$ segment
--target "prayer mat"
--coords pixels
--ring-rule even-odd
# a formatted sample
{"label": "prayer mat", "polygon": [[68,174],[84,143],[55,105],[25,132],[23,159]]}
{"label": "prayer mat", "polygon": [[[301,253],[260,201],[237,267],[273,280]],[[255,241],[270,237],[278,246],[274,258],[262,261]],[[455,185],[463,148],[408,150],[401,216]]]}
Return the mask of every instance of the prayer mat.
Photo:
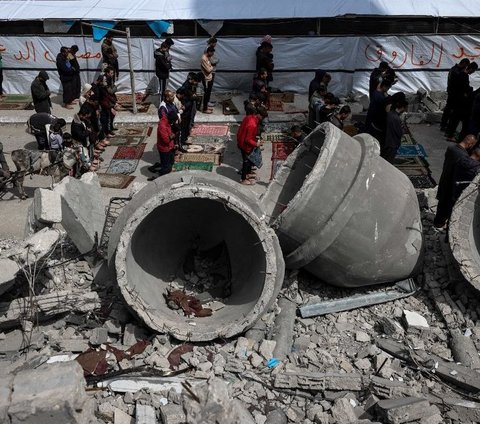
{"label": "prayer mat", "polygon": [[399,157],[404,157],[415,156],[426,157],[428,156],[425,151],[424,147],[420,144],[414,144],[410,145],[401,145],[397,152],[396,156]]}
{"label": "prayer mat", "polygon": [[34,108],[31,102],[0,102],[0,110],[30,110]]}
{"label": "prayer mat", "polygon": [[119,146],[113,157],[113,159],[140,159],[142,156],[146,146],[146,143],[143,143],[137,146]]}
{"label": "prayer mat", "polygon": [[281,92],[277,93],[270,93],[270,98],[273,98],[277,100],[281,101],[285,103],[293,103],[294,101],[294,99],[295,93],[291,92]]}
{"label": "prayer mat", "polygon": [[32,103],[33,101],[31,95],[25,94],[8,94],[4,97],[0,98],[0,102],[9,103]]}
{"label": "prayer mat", "polygon": [[414,145],[415,143],[414,139],[413,138],[410,134],[406,133],[405,135],[404,133],[401,139],[401,144],[404,145]]}
{"label": "prayer mat", "polygon": [[178,163],[185,162],[194,163],[192,162],[208,163],[212,163],[216,165],[220,165],[220,155],[212,153],[181,153],[176,156],[175,161]]}
{"label": "prayer mat", "polygon": [[287,140],[289,136],[286,134],[282,132],[271,132],[267,133],[263,133],[262,136],[262,140],[268,142],[283,142]]}
{"label": "prayer mat", "polygon": [[272,160],[277,159],[284,160],[295,150],[296,144],[292,142],[273,142],[272,145]]}
{"label": "prayer mat", "polygon": [[429,175],[429,171],[426,167],[422,166],[417,166],[415,167],[411,166],[413,167],[408,167],[396,168],[398,169],[402,172],[408,176],[422,176]]}
{"label": "prayer mat", "polygon": [[191,144],[199,145],[208,144],[212,144],[221,143],[225,144],[229,139],[229,137],[227,136],[207,136],[201,135],[203,136],[193,136],[189,137],[188,142]]}
{"label": "prayer mat", "polygon": [[398,168],[409,167],[428,167],[429,165],[427,161],[423,158],[419,156],[415,156],[411,157],[395,157],[393,165]]}
{"label": "prayer mat", "polygon": [[145,141],[146,137],[144,136],[120,136],[109,139],[111,146],[137,146]]}
{"label": "prayer mat", "polygon": [[283,112],[283,104],[282,100],[280,100],[274,97],[270,97],[267,104],[267,108],[268,110],[273,112],[274,111]]}
{"label": "prayer mat", "polygon": [[112,174],[130,174],[134,172],[138,166],[139,160],[127,159],[112,159],[106,172]]}
{"label": "prayer mat", "polygon": [[229,125],[216,125],[204,124],[200,124],[194,126],[191,131],[190,136],[227,136],[229,131]]}
{"label": "prayer mat", "polygon": [[223,115],[236,115],[240,114],[240,112],[233,102],[232,99],[227,99],[221,102],[223,111]]}
{"label": "prayer mat", "polygon": [[[132,104],[132,94],[130,93],[123,93],[121,94],[116,94],[117,100],[117,102],[123,105],[124,104]],[[144,93],[138,92],[136,92],[135,97],[137,105],[143,103],[144,99],[147,97]]]}
{"label": "prayer mat", "polygon": [[212,172],[214,164],[211,162],[179,162],[181,163],[176,163],[172,166],[174,171],[190,170],[198,170],[203,171]]}
{"label": "prayer mat", "polygon": [[152,126],[144,125],[142,126],[124,126],[120,127],[116,130],[115,137],[113,138],[120,136],[144,136],[146,137],[151,135],[153,128]]}
{"label": "prayer mat", "polygon": [[119,174],[97,173],[98,179],[99,177],[100,185],[103,187],[111,188],[122,189],[126,188],[135,178],[134,176]]}
{"label": "prayer mat", "polygon": [[409,175],[408,177],[412,183],[415,189],[421,189],[432,188],[437,185],[435,181],[430,175],[426,175],[416,176]]}

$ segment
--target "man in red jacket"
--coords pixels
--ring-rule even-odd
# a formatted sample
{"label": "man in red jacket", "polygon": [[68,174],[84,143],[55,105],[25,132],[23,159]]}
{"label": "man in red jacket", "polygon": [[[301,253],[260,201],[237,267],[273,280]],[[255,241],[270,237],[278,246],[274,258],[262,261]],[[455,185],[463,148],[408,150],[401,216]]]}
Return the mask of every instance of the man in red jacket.
{"label": "man in red jacket", "polygon": [[257,137],[259,130],[259,126],[263,119],[269,116],[268,115],[267,109],[261,106],[257,108],[256,113],[245,116],[237,132],[237,145],[241,152],[242,156],[241,184],[247,185],[251,185],[255,184],[255,174],[252,170],[253,163],[248,158],[248,157],[256,147],[260,147],[263,143],[258,141]]}
{"label": "man in red jacket", "polygon": [[175,142],[174,144],[175,137],[166,114],[163,114],[159,121],[157,131],[157,147],[160,157],[160,167],[155,172],[159,175],[153,176],[148,178],[148,181],[152,181],[161,176],[171,172],[174,162]]}

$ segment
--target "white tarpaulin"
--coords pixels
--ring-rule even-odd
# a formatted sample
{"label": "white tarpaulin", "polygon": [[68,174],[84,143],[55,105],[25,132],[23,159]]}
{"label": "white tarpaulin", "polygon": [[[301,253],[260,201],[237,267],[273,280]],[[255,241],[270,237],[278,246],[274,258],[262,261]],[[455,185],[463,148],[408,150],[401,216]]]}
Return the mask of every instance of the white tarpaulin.
{"label": "white tarpaulin", "polygon": [[476,0],[351,0],[280,0],[273,1],[243,0],[144,0],[135,2],[130,0],[70,0],[0,0],[0,20],[76,19],[115,20],[119,19],[132,20],[184,20],[207,19],[213,20],[240,19],[308,18],[332,17],[347,15],[415,16],[456,17],[480,17],[480,1]]}
{"label": "white tarpaulin", "polygon": [[[275,68],[272,86],[289,91],[305,93],[316,69],[324,69],[332,74],[331,91],[341,96],[351,91],[367,93],[369,73],[383,60],[388,61],[398,74],[399,81],[394,91],[416,92],[420,86],[428,90],[445,90],[447,70],[464,57],[475,60],[480,56],[480,36],[378,36],[374,37],[305,37],[273,39]],[[7,93],[29,93],[31,82],[40,70],[47,70],[50,76],[48,83],[52,91],[57,92],[59,88],[59,81],[54,59],[62,46],[79,45],[79,62],[82,69],[82,83],[94,81],[101,63],[100,44],[87,37],[59,37],[53,36],[31,37],[6,36],[0,38],[0,50],[3,56],[4,72],[4,88]],[[220,58],[213,91],[250,91],[255,65],[255,52],[260,40],[256,38],[220,38],[215,53]],[[175,89],[184,81],[189,71],[198,71],[200,67],[200,58],[206,46],[206,38],[176,39],[171,51],[174,67],[168,86]],[[148,87],[155,90],[158,84],[155,77],[153,52],[161,41],[148,38],[132,38],[132,56],[137,90],[144,90]],[[126,43],[126,39],[116,38],[114,42],[119,53],[120,72],[119,87],[121,91],[128,91],[130,86]],[[480,78],[475,73],[470,80],[474,86],[480,85]]]}

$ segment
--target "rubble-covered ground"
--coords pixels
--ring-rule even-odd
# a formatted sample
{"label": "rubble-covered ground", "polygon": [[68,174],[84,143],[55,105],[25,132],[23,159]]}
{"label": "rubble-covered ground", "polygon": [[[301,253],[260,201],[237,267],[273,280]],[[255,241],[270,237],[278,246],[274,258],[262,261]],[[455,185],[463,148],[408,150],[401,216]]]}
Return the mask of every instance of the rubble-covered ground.
{"label": "rubble-covered ground", "polygon": [[[43,412],[54,410],[60,415],[48,422],[151,423],[288,423],[360,423],[377,422],[464,423],[480,421],[480,405],[477,401],[480,383],[478,350],[480,346],[480,305],[477,294],[461,276],[451,258],[444,234],[432,230],[431,192],[420,192],[425,238],[425,265],[417,280],[419,289],[414,295],[398,300],[354,310],[307,318],[294,317],[293,340],[285,358],[275,358],[274,353],[278,349],[275,325],[283,297],[293,301],[297,306],[377,291],[388,290],[388,286],[355,289],[341,289],[324,285],[306,273],[288,272],[278,303],[254,328],[234,339],[195,344],[180,342],[165,335],[153,333],[128,311],[113,280],[94,279],[92,257],[83,257],[63,233],[52,245],[52,249],[36,262],[24,257],[24,267],[14,283],[2,296],[0,319],[0,417],[6,422],[39,422]],[[80,364],[87,381],[86,394],[73,377],[67,383],[64,376],[80,372],[76,363]],[[0,258],[23,242],[3,239],[0,243]],[[28,382],[28,390],[37,394],[19,399],[20,388]],[[473,357],[464,358],[473,349]]]}

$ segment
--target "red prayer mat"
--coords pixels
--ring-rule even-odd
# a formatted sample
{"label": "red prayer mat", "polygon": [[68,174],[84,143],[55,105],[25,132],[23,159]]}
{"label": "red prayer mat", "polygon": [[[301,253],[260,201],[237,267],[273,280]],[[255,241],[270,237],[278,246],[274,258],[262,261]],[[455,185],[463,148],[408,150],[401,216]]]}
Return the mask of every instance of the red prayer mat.
{"label": "red prayer mat", "polygon": [[228,135],[229,129],[229,125],[214,125],[204,124],[200,124],[194,126],[191,131],[190,135],[193,136],[203,135],[216,136],[224,136]]}
{"label": "red prayer mat", "polygon": [[113,157],[113,159],[140,159],[142,156],[146,146],[146,143],[143,143],[137,146],[119,146]]}

